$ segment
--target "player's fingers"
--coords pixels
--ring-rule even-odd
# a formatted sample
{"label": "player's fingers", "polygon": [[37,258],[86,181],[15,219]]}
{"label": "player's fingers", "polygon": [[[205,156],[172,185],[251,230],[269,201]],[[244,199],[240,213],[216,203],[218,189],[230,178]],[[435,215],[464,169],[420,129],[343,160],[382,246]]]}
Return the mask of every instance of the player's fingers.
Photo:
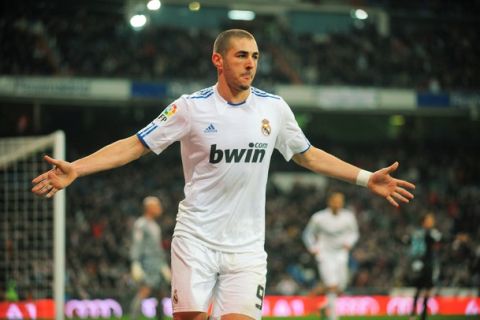
{"label": "player's fingers", "polygon": [[408,199],[397,192],[394,192],[393,195],[395,198],[403,202],[408,203],[409,203],[409,199]]}
{"label": "player's fingers", "polygon": [[41,188],[43,189],[40,189],[34,192],[36,195],[41,196],[45,195],[50,189],[45,188]]}
{"label": "player's fingers", "polygon": [[31,190],[34,193],[39,193],[43,188],[43,184],[37,184],[33,186]]}
{"label": "player's fingers", "polygon": [[57,166],[61,165],[60,160],[58,160],[47,155],[45,155],[44,158],[47,162],[55,166]]}
{"label": "player's fingers", "polygon": [[51,188],[51,186],[47,178],[46,180],[43,180],[37,184],[32,188],[32,192],[36,193],[37,194],[43,194],[50,190]]}
{"label": "player's fingers", "polygon": [[36,184],[48,178],[48,172],[44,173],[38,176],[32,180],[32,183]]}
{"label": "player's fingers", "polygon": [[50,183],[46,183],[41,190],[42,195],[43,194],[47,194],[54,188]]}
{"label": "player's fingers", "polygon": [[46,196],[48,198],[49,198],[53,197],[58,190],[58,189],[52,187]]}
{"label": "player's fingers", "polygon": [[398,186],[405,187],[413,190],[414,189],[417,187],[413,184],[404,180],[398,180],[397,183]]}
{"label": "player's fingers", "polygon": [[[52,174],[49,175],[49,183],[54,187],[58,189],[62,189],[64,187],[63,184],[61,177],[60,177],[56,174],[52,173]],[[51,171],[53,172],[53,170]]]}
{"label": "player's fingers", "polygon": [[408,191],[401,187],[397,187],[395,191],[400,194],[409,199],[413,199],[414,197],[414,195]]}
{"label": "player's fingers", "polygon": [[398,168],[399,164],[398,162],[394,162],[393,164],[386,168],[384,169],[386,169],[386,173],[388,174],[393,172],[394,171]]}
{"label": "player's fingers", "polygon": [[70,171],[69,165],[70,163],[65,161],[52,158],[46,155],[44,158],[51,164],[55,167],[50,171],[57,174],[63,173],[66,173]]}
{"label": "player's fingers", "polygon": [[399,207],[398,203],[391,197],[393,196],[387,196],[386,198],[390,203],[391,204],[395,207]]}

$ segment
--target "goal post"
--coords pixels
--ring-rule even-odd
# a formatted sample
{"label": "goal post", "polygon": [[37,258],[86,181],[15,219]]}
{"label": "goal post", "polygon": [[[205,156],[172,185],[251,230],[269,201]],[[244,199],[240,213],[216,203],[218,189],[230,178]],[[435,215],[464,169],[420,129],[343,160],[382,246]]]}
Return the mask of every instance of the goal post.
{"label": "goal post", "polygon": [[65,272],[65,191],[57,192],[53,199],[47,199],[36,196],[31,192],[32,185],[31,179],[52,168],[42,157],[47,154],[59,159],[65,159],[65,134],[61,131],[57,131],[49,135],[25,137],[0,138],[0,290],[6,290],[0,297],[0,304],[7,306],[0,309],[7,314],[0,314],[0,318],[51,318],[64,319]]}
{"label": "goal post", "polygon": [[[65,191],[62,190],[53,197],[54,204],[53,208],[54,214],[54,287],[53,289],[55,305],[55,316],[56,320],[63,320],[64,316],[65,294],[65,275],[66,271],[65,264],[65,197]],[[65,136],[63,131],[57,131],[52,135],[54,140],[54,147],[53,154],[55,159],[65,160]]]}

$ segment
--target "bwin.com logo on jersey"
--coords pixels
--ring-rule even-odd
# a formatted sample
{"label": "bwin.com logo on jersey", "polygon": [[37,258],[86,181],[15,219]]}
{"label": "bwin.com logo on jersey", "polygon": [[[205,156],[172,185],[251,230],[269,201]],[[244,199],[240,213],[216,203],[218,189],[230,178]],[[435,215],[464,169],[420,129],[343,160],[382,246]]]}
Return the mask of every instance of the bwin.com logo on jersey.
{"label": "bwin.com logo on jersey", "polygon": [[215,143],[211,145],[210,153],[209,162],[213,164],[219,163],[223,160],[227,163],[238,163],[242,162],[249,163],[261,163],[265,156],[268,143],[256,143],[250,142],[247,149],[219,149]]}
{"label": "bwin.com logo on jersey", "polygon": [[206,128],[205,128],[203,132],[207,134],[210,133],[215,133],[219,131],[214,127],[214,125],[210,123],[210,125]]}

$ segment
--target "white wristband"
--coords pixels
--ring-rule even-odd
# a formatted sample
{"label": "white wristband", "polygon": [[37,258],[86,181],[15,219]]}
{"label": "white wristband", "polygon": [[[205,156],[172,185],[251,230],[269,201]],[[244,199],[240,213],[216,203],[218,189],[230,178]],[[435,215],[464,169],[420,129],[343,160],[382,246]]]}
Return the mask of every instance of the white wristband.
{"label": "white wristband", "polygon": [[362,169],[359,172],[356,179],[356,184],[365,187],[367,187],[369,179],[372,174],[373,173]]}

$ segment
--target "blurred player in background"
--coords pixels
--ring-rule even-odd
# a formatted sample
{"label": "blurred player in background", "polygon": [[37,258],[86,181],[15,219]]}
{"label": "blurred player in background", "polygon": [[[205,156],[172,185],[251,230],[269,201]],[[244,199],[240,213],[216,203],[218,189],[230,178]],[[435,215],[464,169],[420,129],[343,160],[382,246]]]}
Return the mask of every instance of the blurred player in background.
{"label": "blurred player in background", "polygon": [[336,311],[336,298],[346,287],[348,282],[349,276],[348,266],[349,252],[358,240],[359,236],[357,221],[354,213],[344,208],[345,198],[344,194],[339,192],[333,192],[328,196],[327,203],[328,207],[313,214],[308,223],[303,233],[303,240],[309,252],[315,255],[318,265],[319,274],[323,283],[326,287],[327,299],[327,313],[330,320],[337,320]]}
{"label": "blurred player in background", "polygon": [[158,300],[157,311],[157,319],[163,319],[163,311],[162,298],[166,295],[166,291],[171,279],[171,274],[166,255],[162,246],[162,235],[160,226],[156,221],[163,213],[163,208],[159,198],[152,196],[148,196],[143,201],[143,215],[136,220],[134,225],[132,239],[132,246],[130,251],[131,265],[131,273],[132,277],[139,285],[139,289],[131,304],[131,319],[138,319],[141,315],[141,304],[143,300],[151,296],[153,291]]}
{"label": "blurred player in background", "polygon": [[55,168],[35,178],[32,191],[38,195],[53,196],[57,191],[66,187],[79,177],[125,165],[152,151],[158,155],[175,141],[180,141],[182,161],[185,179],[185,198],[180,203],[172,243],[171,259],[172,269],[172,298],[174,319],[206,319],[209,308],[213,300],[213,319],[245,320],[261,318],[266,283],[267,255],[264,248],[265,236],[265,211],[266,185],[271,156],[275,148],[279,150],[287,161],[292,159],[298,164],[312,171],[366,187],[396,207],[399,201],[407,203],[414,197],[407,189],[414,189],[414,184],[390,176],[399,167],[397,162],[374,173],[363,170],[311,145],[300,128],[289,106],[281,97],[251,87],[260,54],[254,36],[241,28],[221,32],[214,43],[211,60],[217,71],[217,84],[189,95],[183,95],[172,103],[155,119],[136,134],[113,143],[88,156],[71,163],[46,157]]}
{"label": "blurred player in background", "polygon": [[421,221],[421,227],[414,231],[411,236],[410,243],[410,248],[411,264],[410,268],[412,283],[416,289],[411,312],[412,319],[414,319],[417,311],[417,301],[423,291],[423,306],[421,319],[427,319],[427,306],[434,283],[439,275],[439,264],[436,253],[440,244],[441,234],[438,230],[434,228],[435,224],[435,215],[430,212],[422,216]]}

